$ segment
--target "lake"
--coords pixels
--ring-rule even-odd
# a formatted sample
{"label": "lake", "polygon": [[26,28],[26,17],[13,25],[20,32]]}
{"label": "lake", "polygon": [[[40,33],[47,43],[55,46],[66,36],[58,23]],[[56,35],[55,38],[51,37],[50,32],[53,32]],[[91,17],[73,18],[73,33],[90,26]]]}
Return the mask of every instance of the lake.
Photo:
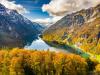
{"label": "lake", "polygon": [[69,53],[68,52],[68,51],[64,49],[60,48],[57,48],[49,45],[39,37],[38,39],[34,40],[33,41],[31,45],[27,45],[26,44],[25,49],[27,49],[31,50],[29,49],[33,50],[31,49],[36,50],[48,50],[49,49],[51,51],[57,51],[55,52],[60,51]]}
{"label": "lake", "polygon": [[86,53],[79,49],[75,49],[71,47],[66,45],[66,46],[57,45],[59,46],[57,47],[55,47],[53,43],[53,45],[50,45],[48,44],[39,37],[38,39],[34,40],[33,41],[31,45],[27,45],[23,48],[30,50],[48,50],[58,52],[63,52],[70,53],[77,54],[85,58],[89,58],[90,56]]}

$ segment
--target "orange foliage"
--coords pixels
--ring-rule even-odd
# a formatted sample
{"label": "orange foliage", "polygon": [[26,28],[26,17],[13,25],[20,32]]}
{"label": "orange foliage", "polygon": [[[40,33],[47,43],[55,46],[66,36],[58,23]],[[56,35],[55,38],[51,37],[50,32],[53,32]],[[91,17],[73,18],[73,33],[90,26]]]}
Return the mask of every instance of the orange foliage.
{"label": "orange foliage", "polygon": [[0,75],[25,75],[29,74],[27,75],[33,75],[31,74],[36,75],[87,75],[87,64],[84,59],[77,55],[72,54],[58,53],[46,51],[32,51],[21,49],[16,49],[18,48],[14,49],[10,51],[0,51]]}

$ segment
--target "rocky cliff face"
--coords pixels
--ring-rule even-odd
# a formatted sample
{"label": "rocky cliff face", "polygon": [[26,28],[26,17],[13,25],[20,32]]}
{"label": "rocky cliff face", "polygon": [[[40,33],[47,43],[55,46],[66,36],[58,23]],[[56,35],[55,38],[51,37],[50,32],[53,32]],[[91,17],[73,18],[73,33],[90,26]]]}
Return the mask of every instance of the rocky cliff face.
{"label": "rocky cliff face", "polygon": [[95,7],[92,7],[88,9],[81,10],[77,12],[70,14],[67,15],[60,20],[49,28],[43,33],[43,39],[47,41],[56,41],[60,43],[62,43],[62,42],[66,44],[69,44],[70,43],[78,46],[83,48],[87,45],[89,47],[91,47],[86,49],[86,50],[90,50],[92,49],[97,50],[96,46],[97,48],[97,44],[98,45],[100,44],[99,40],[96,39],[100,39],[98,37],[100,30],[100,4]]}
{"label": "rocky cliff face", "polygon": [[34,39],[37,38],[38,34],[42,33],[40,32],[42,31],[38,29],[42,27],[38,24],[34,23],[31,22],[31,21],[24,17],[15,10],[12,10],[7,8],[1,4],[0,5],[0,47],[22,47],[26,44],[28,43],[26,42],[30,42]]}

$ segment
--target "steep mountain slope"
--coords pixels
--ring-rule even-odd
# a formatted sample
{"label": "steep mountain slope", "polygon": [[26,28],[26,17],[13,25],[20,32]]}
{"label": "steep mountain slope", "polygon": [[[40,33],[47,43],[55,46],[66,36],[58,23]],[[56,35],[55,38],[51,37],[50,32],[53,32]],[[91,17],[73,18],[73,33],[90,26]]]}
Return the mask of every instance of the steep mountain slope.
{"label": "steep mountain slope", "polygon": [[75,13],[69,14],[64,17],[56,23],[46,30],[43,34],[43,38],[45,41],[49,41],[56,42],[60,44],[61,43],[75,45],[82,48],[83,49],[87,51],[91,51],[89,52],[100,54],[100,50],[99,52],[100,46],[100,40],[99,42],[100,34],[100,4],[95,7],[90,7],[92,8],[82,10]]}
{"label": "steep mountain slope", "polygon": [[31,21],[24,17],[15,10],[12,10],[7,8],[1,4],[0,5],[0,47],[7,47],[5,46],[10,47],[23,47],[27,42],[31,42],[33,39],[37,38],[38,34],[42,33],[41,32],[41,30],[37,28],[41,28],[41,26],[35,23],[32,23]]}
{"label": "steep mountain slope", "polygon": [[39,23],[33,22],[34,27],[41,33],[47,28],[46,26]]}

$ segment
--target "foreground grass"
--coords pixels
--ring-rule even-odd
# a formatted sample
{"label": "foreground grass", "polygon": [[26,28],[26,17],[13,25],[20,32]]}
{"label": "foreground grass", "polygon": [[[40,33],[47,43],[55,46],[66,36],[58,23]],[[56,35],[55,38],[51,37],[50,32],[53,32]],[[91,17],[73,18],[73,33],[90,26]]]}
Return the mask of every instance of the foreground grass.
{"label": "foreground grass", "polygon": [[[31,51],[22,49],[20,49],[14,48],[16,49],[8,50],[1,50],[0,53],[0,75],[88,75],[90,71],[95,72],[96,74],[97,75],[97,73],[99,74],[100,69],[100,65],[95,65],[94,63],[89,60],[88,61],[83,58],[82,59],[79,55],[69,54],[58,52],[58,53],[47,51],[33,51],[35,50]],[[96,69],[95,67],[96,66]]]}

